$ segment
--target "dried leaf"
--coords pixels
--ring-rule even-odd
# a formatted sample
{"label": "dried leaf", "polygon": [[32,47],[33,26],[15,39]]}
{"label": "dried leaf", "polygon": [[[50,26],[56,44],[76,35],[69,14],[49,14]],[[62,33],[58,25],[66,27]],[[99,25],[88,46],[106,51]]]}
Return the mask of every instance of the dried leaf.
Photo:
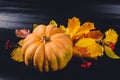
{"label": "dried leaf", "polygon": [[68,25],[66,29],[63,25],[60,26],[60,30],[61,29],[67,34],[71,36],[69,37],[73,40],[71,41],[75,41],[82,37],[84,37],[83,34],[85,34],[85,37],[88,32],[89,34],[89,31],[95,29],[94,25],[95,24],[90,22],[86,22],[81,26],[80,27],[80,22],[79,18],[73,17],[72,19],[68,19]]}
{"label": "dried leaf", "polygon": [[120,56],[116,55],[112,49],[110,47],[106,46],[105,47],[105,52],[108,57],[114,59],[120,59]]}
{"label": "dried leaf", "polygon": [[72,19],[68,19],[68,23],[67,32],[70,36],[70,37],[74,36],[80,27],[80,23],[79,18],[73,17]]}
{"label": "dried leaf", "polygon": [[82,38],[84,39],[80,39],[75,45],[75,46],[80,47],[84,47],[85,48],[86,46],[87,50],[87,51],[86,55],[85,53],[80,53],[81,55],[85,54],[83,55],[86,56],[90,58],[97,58],[98,56],[102,56],[103,54],[103,49],[104,51],[103,46],[100,45],[96,43],[95,39],[89,38]]}
{"label": "dried leaf", "polygon": [[60,25],[60,29],[65,33],[66,33],[66,29],[64,25]]}
{"label": "dried leaf", "polygon": [[38,25],[39,24],[33,24],[33,29],[35,29]]}
{"label": "dried leaf", "polygon": [[54,25],[56,28],[58,26],[55,20],[51,20],[49,24]]}
{"label": "dried leaf", "polygon": [[109,30],[105,32],[105,36],[104,43],[109,44],[111,42],[115,44],[117,42],[118,38],[118,34],[116,33],[117,32],[112,29],[109,29]]}
{"label": "dried leaf", "polygon": [[11,58],[15,61],[19,62],[23,62],[23,56],[21,52],[21,47],[17,47],[19,48],[16,48],[12,51],[10,55],[11,55]]}
{"label": "dried leaf", "polygon": [[99,57],[103,55],[104,48],[102,48],[104,47],[96,43],[95,43],[90,46],[88,46],[88,52],[90,55],[90,57],[95,58],[97,58],[99,55]]}
{"label": "dried leaf", "polygon": [[[23,62],[23,54],[21,52],[21,47],[17,47],[18,48],[16,48],[12,51],[10,55],[13,60],[19,62]],[[23,45],[23,40],[25,39],[22,39],[17,43],[21,46]]]}
{"label": "dried leaf", "polygon": [[89,22],[85,22],[84,24],[80,26],[79,30],[77,31],[76,35],[80,35],[79,36],[83,34],[83,33],[86,34],[90,31],[90,30],[95,29],[94,23]]}
{"label": "dried leaf", "polygon": [[90,45],[95,44],[95,39],[89,38],[83,38],[79,40],[75,45],[75,46],[82,47],[86,47]]}
{"label": "dried leaf", "polygon": [[21,46],[23,45],[23,43],[24,39],[22,39],[17,43]]}
{"label": "dried leaf", "polygon": [[88,57],[90,55],[86,52],[88,51],[86,47],[80,47],[74,46],[73,48],[74,54],[75,56],[82,57]]}
{"label": "dried leaf", "polygon": [[94,31],[90,31],[87,35],[88,38],[99,39],[100,41],[103,37],[103,33],[99,31],[101,30],[96,30]]}
{"label": "dried leaf", "polygon": [[23,38],[27,37],[28,34],[30,34],[30,30],[28,29],[23,29],[17,30],[16,28],[15,33],[15,35],[18,37]]}

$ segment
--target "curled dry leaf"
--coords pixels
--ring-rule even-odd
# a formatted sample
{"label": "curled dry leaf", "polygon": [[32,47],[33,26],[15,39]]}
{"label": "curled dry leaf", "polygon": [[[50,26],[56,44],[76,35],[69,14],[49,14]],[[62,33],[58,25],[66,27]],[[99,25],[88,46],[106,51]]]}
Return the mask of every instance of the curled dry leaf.
{"label": "curled dry leaf", "polygon": [[18,44],[19,46],[13,49],[13,50],[10,55],[11,56],[11,60],[12,59],[15,61],[19,62],[23,62],[24,61],[23,58],[23,53],[22,55],[21,50],[23,43],[24,40],[23,39],[19,41]]}
{"label": "curled dry leaf", "polygon": [[21,38],[25,38],[30,32],[30,30],[28,29],[21,29],[19,30],[15,30],[15,33],[17,37]]}
{"label": "curled dry leaf", "polygon": [[103,34],[104,33],[100,32],[100,30],[94,30],[96,31],[91,31],[87,34],[89,38],[100,40],[103,38]]}
{"label": "curled dry leaf", "polygon": [[110,43],[114,43],[115,44],[116,43],[118,39],[118,34],[117,33],[114,29],[110,29],[105,32],[105,37],[103,41],[104,41],[104,44],[105,42],[108,46]]}
{"label": "curled dry leaf", "polygon": [[[100,45],[96,43],[95,39],[89,38],[85,38],[81,39],[77,42],[75,46],[77,46],[77,49],[80,55],[80,56],[89,58],[93,58],[96,59],[98,57],[103,55],[103,50],[104,52],[103,46]],[[85,49],[86,47],[87,51]],[[82,51],[82,52],[81,53],[81,51]],[[84,53],[84,51],[85,51],[85,52]]]}

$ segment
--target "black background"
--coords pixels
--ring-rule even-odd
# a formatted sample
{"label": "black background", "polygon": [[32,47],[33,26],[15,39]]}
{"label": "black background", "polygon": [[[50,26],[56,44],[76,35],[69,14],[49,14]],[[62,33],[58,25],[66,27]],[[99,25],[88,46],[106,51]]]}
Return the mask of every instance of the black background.
{"label": "black background", "polygon": [[[18,63],[14,61],[10,58],[10,51],[6,51],[5,48],[5,41],[9,39],[15,43],[19,40],[14,34],[14,30],[16,29],[23,28],[28,28],[32,29],[32,25],[35,23],[42,24],[48,24],[51,19],[54,19],[58,24],[62,24],[67,25],[67,22],[68,18],[72,18],[74,16],[78,17],[82,23],[86,22],[87,21],[94,22],[97,28],[102,30],[103,32],[109,28],[114,28],[120,35],[120,26],[119,28],[120,22],[120,2],[115,0],[111,1],[99,0],[101,1],[93,0],[65,0],[0,0],[0,80],[109,80],[115,80],[119,78],[120,70],[120,60],[117,60],[111,59],[106,56],[101,57],[97,60],[91,60],[92,62],[92,66],[88,69],[82,69],[80,66],[81,62],[82,63],[81,59],[77,58],[73,58],[66,67],[62,70],[55,72],[44,73],[40,73],[34,70],[33,68],[24,66],[24,63]],[[115,51],[119,56],[120,54],[120,50],[119,52],[120,45],[118,40]]]}

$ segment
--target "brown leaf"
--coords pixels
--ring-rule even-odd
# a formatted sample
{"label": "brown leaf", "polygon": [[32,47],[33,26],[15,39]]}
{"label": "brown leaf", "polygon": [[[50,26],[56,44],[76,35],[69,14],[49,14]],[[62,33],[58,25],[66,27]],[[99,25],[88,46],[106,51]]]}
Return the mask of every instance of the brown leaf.
{"label": "brown leaf", "polygon": [[87,35],[87,37],[95,39],[102,39],[103,37],[103,33],[99,31],[101,30],[96,30],[94,31],[90,31]]}
{"label": "brown leaf", "polygon": [[88,51],[86,47],[79,47],[75,46],[73,47],[74,53],[74,55],[80,57],[86,57],[88,55],[87,51]]}
{"label": "brown leaf", "polygon": [[15,33],[15,34],[17,37],[24,38],[30,33],[30,30],[28,29],[23,29],[17,30],[16,28]]}

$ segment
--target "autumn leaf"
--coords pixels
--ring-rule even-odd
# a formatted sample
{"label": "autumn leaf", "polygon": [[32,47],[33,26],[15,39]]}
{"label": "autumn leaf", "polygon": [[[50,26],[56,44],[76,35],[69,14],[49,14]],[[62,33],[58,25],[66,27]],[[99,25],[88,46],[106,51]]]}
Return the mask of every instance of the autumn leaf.
{"label": "autumn leaf", "polygon": [[54,25],[56,28],[58,26],[55,20],[51,20],[49,24]]}
{"label": "autumn leaf", "polygon": [[23,56],[21,52],[22,44],[23,46],[23,40],[25,39],[22,39],[17,43],[21,46],[16,47],[18,48],[13,49],[13,50],[10,55],[11,56],[11,60],[12,59],[15,61],[19,62],[23,62]]}
{"label": "autumn leaf", "polygon": [[82,47],[86,47],[95,43],[95,39],[87,38],[83,38],[79,40],[75,45],[75,46]]}
{"label": "autumn leaf", "polygon": [[73,49],[74,55],[78,57],[87,57],[88,58],[89,57],[89,53],[86,52],[88,51],[86,47],[80,47],[74,46]]}
{"label": "autumn leaf", "polygon": [[105,41],[103,42],[109,45],[110,42],[111,44],[111,42],[115,44],[117,42],[118,38],[118,34],[116,33],[117,32],[112,29],[110,29],[105,32],[105,37],[103,41]]}
{"label": "autumn leaf", "polygon": [[[60,29],[62,29],[65,33],[69,35],[74,45],[73,48],[75,53],[78,53],[76,54],[82,57],[93,58],[97,59],[96,58],[103,55],[104,53],[103,54],[104,50],[104,45],[106,45],[107,43],[108,47],[110,43],[116,44],[115,43],[117,42],[118,38],[118,34],[113,29],[109,29],[109,30],[105,32],[105,38],[103,39],[104,34],[99,30],[96,30],[95,25],[94,27],[94,23],[90,22],[85,22],[85,23],[81,25],[80,22],[79,18],[73,17],[72,19],[68,19],[68,26],[66,27],[62,25],[61,24]],[[97,42],[101,42],[102,44],[102,45],[99,43]]]}
{"label": "autumn leaf", "polygon": [[75,41],[80,38],[81,38],[82,35],[82,38],[84,33],[85,35],[90,32],[90,30],[96,29],[95,28],[94,23],[90,22],[86,22],[82,25],[80,25],[80,21],[79,18],[75,17],[71,18],[73,19],[68,19],[68,23],[67,27],[66,27],[62,25],[61,24],[60,29],[64,31],[66,34],[70,35],[70,39],[71,37],[72,41]]}
{"label": "autumn leaf", "polygon": [[95,29],[94,23],[89,22],[85,22],[84,24],[80,26],[79,30],[77,31],[76,35],[80,35],[79,36],[83,34],[83,33],[86,34],[90,31],[90,30]]}
{"label": "autumn leaf", "polygon": [[103,33],[99,31],[101,30],[93,30],[95,31],[90,31],[87,35],[88,39],[89,38],[100,40],[103,38]]}
{"label": "autumn leaf", "polygon": [[96,43],[95,43],[90,46],[88,46],[88,53],[90,53],[90,57],[95,58],[97,58],[99,55],[99,57],[103,55],[104,48],[102,48],[104,47]]}
{"label": "autumn leaf", "polygon": [[110,47],[106,46],[105,47],[105,52],[108,57],[114,59],[120,59],[120,56],[119,56],[116,54],[114,52]]}
{"label": "autumn leaf", "polygon": [[66,30],[65,26],[64,25],[60,25],[60,29],[65,33],[67,33]]}
{"label": "autumn leaf", "polygon": [[23,43],[24,39],[22,39],[17,43],[21,46],[23,45]]}
{"label": "autumn leaf", "polygon": [[[104,52],[103,46],[100,45],[96,43],[95,39],[89,38],[82,38],[84,39],[80,39],[75,45],[75,46],[80,47],[84,47],[85,48],[86,46],[87,50],[86,56],[88,56],[89,53],[89,58],[97,58],[98,56],[102,56],[103,54],[103,50]],[[82,53],[81,54],[82,56]]]}
{"label": "autumn leaf", "polygon": [[33,24],[33,29],[35,29],[38,25],[39,24]]}
{"label": "autumn leaf", "polygon": [[11,55],[11,58],[15,61],[19,62],[23,62],[23,56],[21,52],[21,47],[17,47],[19,48],[16,48],[12,51],[10,55]]}
{"label": "autumn leaf", "polygon": [[73,37],[76,33],[80,27],[80,23],[79,18],[73,17],[72,19],[68,19],[68,20],[67,33],[71,36],[69,37]]}
{"label": "autumn leaf", "polygon": [[21,30],[16,29],[15,31],[15,35],[20,38],[23,38],[28,37],[26,36],[30,34],[30,29],[19,29]]}

